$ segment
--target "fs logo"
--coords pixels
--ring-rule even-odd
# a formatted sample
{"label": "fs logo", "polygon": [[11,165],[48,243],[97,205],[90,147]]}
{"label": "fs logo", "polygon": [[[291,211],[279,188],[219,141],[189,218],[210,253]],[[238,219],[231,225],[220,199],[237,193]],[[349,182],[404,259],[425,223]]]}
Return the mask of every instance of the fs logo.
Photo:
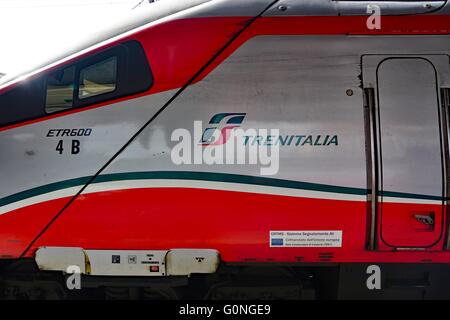
{"label": "fs logo", "polygon": [[207,128],[203,132],[200,143],[202,146],[206,146],[213,145],[213,146],[222,145],[226,143],[230,137],[232,129],[240,126],[244,120],[246,113],[219,113],[214,115],[211,119]]}

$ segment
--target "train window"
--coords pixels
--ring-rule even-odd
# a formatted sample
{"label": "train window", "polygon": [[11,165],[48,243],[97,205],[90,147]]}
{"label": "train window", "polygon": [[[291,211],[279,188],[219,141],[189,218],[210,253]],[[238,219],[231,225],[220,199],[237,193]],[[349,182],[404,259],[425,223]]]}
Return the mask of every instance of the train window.
{"label": "train window", "polygon": [[15,87],[0,95],[0,106],[2,106],[2,113],[0,113],[0,126],[12,124],[42,117],[69,109],[89,106],[106,101],[111,101],[118,98],[149,90],[153,83],[153,76],[144,49],[138,41],[128,41],[81,59],[70,64],[45,74],[19,82]]}
{"label": "train window", "polygon": [[51,113],[67,109],[73,107],[74,76],[76,67],[72,66],[52,73],[47,77],[46,100],[45,109],[47,113]]}
{"label": "train window", "polygon": [[117,67],[117,57],[114,56],[80,70],[79,84],[79,88],[78,99],[84,99],[106,93],[112,92],[116,89]]}

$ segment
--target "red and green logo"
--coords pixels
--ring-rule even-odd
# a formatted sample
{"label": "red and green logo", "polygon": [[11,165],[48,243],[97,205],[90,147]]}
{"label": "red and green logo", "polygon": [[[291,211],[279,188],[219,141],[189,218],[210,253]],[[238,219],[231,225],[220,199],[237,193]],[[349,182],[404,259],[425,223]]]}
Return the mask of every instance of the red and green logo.
{"label": "red and green logo", "polygon": [[218,113],[213,116],[209,122],[209,125],[203,132],[200,143],[202,146],[217,145],[222,145],[227,142],[231,135],[231,131],[235,128],[240,126],[244,120],[246,113]]}

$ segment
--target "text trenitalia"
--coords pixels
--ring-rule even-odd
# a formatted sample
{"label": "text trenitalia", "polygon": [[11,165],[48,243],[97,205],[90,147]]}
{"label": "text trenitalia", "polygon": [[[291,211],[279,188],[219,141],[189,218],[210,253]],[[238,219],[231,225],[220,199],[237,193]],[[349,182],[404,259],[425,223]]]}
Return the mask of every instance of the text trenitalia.
{"label": "text trenitalia", "polygon": [[244,145],[265,145],[294,146],[303,146],[307,145],[312,146],[328,146],[333,145],[338,146],[338,135],[285,135],[273,136],[269,135],[267,136],[244,136]]}

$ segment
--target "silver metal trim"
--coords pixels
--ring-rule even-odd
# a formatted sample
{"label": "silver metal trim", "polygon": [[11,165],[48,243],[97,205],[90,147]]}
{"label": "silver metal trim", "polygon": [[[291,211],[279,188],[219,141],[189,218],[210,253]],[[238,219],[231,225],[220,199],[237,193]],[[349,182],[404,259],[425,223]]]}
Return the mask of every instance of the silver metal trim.
{"label": "silver metal trim", "polygon": [[[443,202],[444,214],[448,219],[448,214],[447,210],[448,200],[447,201],[450,180],[449,177],[449,169],[448,167],[450,159],[450,148],[449,144],[450,140],[449,125],[450,89],[450,88],[441,88],[441,95],[440,95],[442,111],[442,136],[444,147],[444,176],[446,180],[444,184],[444,200]],[[444,250],[450,250],[450,224],[447,218],[445,227],[446,237],[444,245]]]}
{"label": "silver metal trim", "polygon": [[377,225],[377,178],[376,143],[376,133],[375,135],[376,126],[374,118],[375,116],[375,96],[373,87],[364,89],[365,94],[366,104],[368,108],[369,126],[370,150],[371,169],[370,176],[370,184],[371,192],[369,196],[370,204],[370,222],[369,245],[368,250],[376,250],[376,245],[377,241],[376,237]]}
{"label": "silver metal trim", "polygon": [[[423,1],[419,0],[413,1],[389,0],[374,0],[370,1],[352,0],[307,0],[303,1],[293,0],[282,0],[264,14],[266,16],[335,16],[368,15],[367,8],[374,5],[380,8],[381,15],[400,15],[423,14],[432,14],[436,12],[440,13],[444,8],[447,11],[443,14],[448,14],[447,1],[443,0],[437,0]],[[285,7],[285,10],[279,10],[279,6]]]}

